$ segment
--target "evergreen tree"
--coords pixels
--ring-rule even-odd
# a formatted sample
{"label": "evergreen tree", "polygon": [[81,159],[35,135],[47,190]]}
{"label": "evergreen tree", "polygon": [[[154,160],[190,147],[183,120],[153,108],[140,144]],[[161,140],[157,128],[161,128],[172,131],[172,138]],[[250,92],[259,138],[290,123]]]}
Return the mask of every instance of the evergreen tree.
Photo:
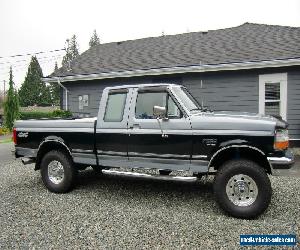
{"label": "evergreen tree", "polygon": [[33,56],[29,65],[27,73],[25,80],[20,89],[19,93],[19,97],[21,106],[30,106],[37,105],[46,106],[51,104],[51,99],[50,90],[48,86],[40,80],[43,76],[42,70],[36,57],[34,56]]}
{"label": "evergreen tree", "polygon": [[90,48],[92,47],[100,44],[100,39],[95,29],[92,36],[90,39],[89,44]]}
{"label": "evergreen tree", "polygon": [[6,99],[4,105],[4,111],[5,125],[8,129],[12,130],[13,125],[15,120],[18,118],[19,114],[19,105],[18,94],[14,87],[12,68],[11,66],[10,68],[9,85],[9,89],[7,93]]}
{"label": "evergreen tree", "polygon": [[[51,104],[57,106],[60,104],[60,86],[56,83],[50,83],[50,84],[49,88],[50,86],[51,100]],[[58,66],[56,61],[55,63],[54,71],[55,73],[58,69]]]}
{"label": "evergreen tree", "polygon": [[55,63],[54,71],[55,73],[58,69],[58,66],[56,61]]}
{"label": "evergreen tree", "polygon": [[70,69],[70,65],[71,61],[75,59],[79,54],[79,44],[78,46],[76,35],[73,35],[71,39],[66,41],[68,41],[68,46],[66,50],[66,54],[63,58],[62,62],[62,66],[68,69]]}

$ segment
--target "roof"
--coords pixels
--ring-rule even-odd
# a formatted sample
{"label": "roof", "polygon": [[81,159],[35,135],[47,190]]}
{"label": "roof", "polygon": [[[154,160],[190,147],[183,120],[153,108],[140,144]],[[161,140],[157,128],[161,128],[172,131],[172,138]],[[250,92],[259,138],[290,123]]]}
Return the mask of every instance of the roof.
{"label": "roof", "polygon": [[71,71],[65,68],[61,68],[46,79],[60,77],[65,80],[79,79],[79,77],[89,76],[107,78],[112,75],[117,77],[127,72],[155,72],[163,73],[169,71],[166,69],[184,69],[205,66],[208,68],[217,68],[218,65],[239,65],[242,63],[253,64],[257,64],[261,62],[283,62],[295,62],[300,66],[300,27],[295,27],[281,26],[247,23],[236,27],[216,30],[211,30],[207,32],[194,32],[181,34],[147,38],[102,44],[91,48],[83,53],[71,62]]}

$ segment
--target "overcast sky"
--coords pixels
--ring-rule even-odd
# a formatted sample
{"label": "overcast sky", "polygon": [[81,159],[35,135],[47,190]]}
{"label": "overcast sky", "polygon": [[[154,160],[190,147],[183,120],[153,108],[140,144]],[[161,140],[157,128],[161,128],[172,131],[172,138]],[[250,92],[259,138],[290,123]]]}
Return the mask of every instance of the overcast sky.
{"label": "overcast sky", "polygon": [[[3,80],[8,80],[9,65],[13,65],[14,79],[18,87],[23,83],[31,56],[13,58],[8,56],[60,49],[64,48],[66,39],[76,33],[80,47],[80,53],[88,49],[88,43],[93,30],[96,29],[100,37],[101,43],[161,35],[162,31],[167,35],[195,31],[209,30],[237,26],[247,22],[292,26],[300,27],[300,0],[205,0],[186,0],[182,1],[172,0],[83,0],[0,0],[0,89],[3,89]],[[45,76],[53,71],[56,59],[60,65],[64,51],[53,53],[45,53],[37,56],[40,62]]]}

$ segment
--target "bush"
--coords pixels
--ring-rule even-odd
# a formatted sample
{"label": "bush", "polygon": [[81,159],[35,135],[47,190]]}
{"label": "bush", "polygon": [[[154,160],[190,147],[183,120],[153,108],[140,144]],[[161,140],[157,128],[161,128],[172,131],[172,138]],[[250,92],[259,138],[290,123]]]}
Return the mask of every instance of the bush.
{"label": "bush", "polygon": [[69,111],[61,110],[57,109],[59,110],[54,110],[52,113],[53,117],[69,118],[72,117],[72,113]]}
{"label": "bush", "polygon": [[8,128],[2,127],[0,129],[0,135],[5,135],[10,133],[11,132]]}
{"label": "bush", "polygon": [[21,120],[36,119],[40,119],[45,118],[49,119],[56,118],[68,118],[72,117],[72,113],[69,111],[59,110],[55,110],[51,112],[48,112],[35,111],[25,112],[20,112],[20,118]]}

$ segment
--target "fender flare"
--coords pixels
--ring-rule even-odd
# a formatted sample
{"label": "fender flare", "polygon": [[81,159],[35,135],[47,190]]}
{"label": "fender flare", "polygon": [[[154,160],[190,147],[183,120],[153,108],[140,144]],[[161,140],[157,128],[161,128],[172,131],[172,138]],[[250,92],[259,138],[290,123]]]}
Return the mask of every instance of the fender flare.
{"label": "fender flare", "polygon": [[268,160],[265,153],[261,150],[256,147],[250,145],[244,144],[233,144],[226,146],[222,147],[213,154],[213,155],[210,159],[208,166],[208,168],[209,168],[213,167],[211,165],[213,161],[219,154],[225,150],[227,150],[231,148],[247,148],[253,150],[254,150],[259,153],[264,157],[266,158],[266,162],[267,161],[270,168],[271,173],[273,172],[273,168],[269,161]]}
{"label": "fender flare", "polygon": [[72,154],[69,148],[66,144],[64,140],[62,138],[55,136],[48,136],[41,142],[38,148],[37,155],[36,159],[35,170],[38,170],[40,168],[41,156],[41,151],[43,147],[49,143],[56,143],[60,145],[64,148],[66,149],[72,159]]}

